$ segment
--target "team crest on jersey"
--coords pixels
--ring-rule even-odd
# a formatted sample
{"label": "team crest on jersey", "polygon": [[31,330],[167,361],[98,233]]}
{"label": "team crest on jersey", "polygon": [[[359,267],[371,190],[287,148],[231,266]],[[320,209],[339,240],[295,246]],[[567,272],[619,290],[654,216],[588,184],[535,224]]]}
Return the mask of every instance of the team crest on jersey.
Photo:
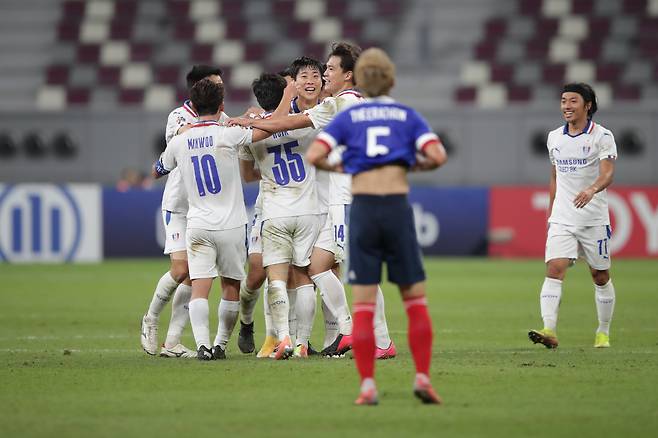
{"label": "team crest on jersey", "polygon": [[176,232],[177,233],[173,233],[172,236],[173,241],[175,241],[179,240],[180,236],[180,233]]}
{"label": "team crest on jersey", "polygon": [[582,147],[583,154],[584,156],[588,156],[591,150],[591,146],[587,145]]}

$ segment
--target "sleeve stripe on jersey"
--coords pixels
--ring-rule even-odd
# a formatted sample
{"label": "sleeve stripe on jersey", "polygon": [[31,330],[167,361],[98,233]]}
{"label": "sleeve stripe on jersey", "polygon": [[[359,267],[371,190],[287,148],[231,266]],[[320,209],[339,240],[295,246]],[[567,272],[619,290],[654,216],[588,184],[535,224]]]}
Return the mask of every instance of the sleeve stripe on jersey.
{"label": "sleeve stripe on jersey", "polygon": [[318,141],[324,144],[327,148],[327,150],[331,150],[335,148],[337,144],[336,140],[329,134],[325,132],[320,132],[316,138],[316,141]]}
{"label": "sleeve stripe on jersey", "polygon": [[429,143],[434,142],[441,142],[436,134],[431,132],[427,132],[419,137],[416,141],[416,148],[419,150],[423,150]]}
{"label": "sleeve stripe on jersey", "polygon": [[155,164],[155,170],[160,176],[164,176],[170,173],[170,171],[165,168],[161,160],[158,160]]}

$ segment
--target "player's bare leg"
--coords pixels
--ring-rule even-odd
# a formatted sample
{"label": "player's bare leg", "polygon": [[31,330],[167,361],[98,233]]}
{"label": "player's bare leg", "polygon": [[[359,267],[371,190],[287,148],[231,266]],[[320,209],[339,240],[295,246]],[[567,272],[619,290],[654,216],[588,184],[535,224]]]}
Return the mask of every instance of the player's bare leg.
{"label": "player's bare leg", "polygon": [[557,333],[556,335],[559,308],[562,292],[562,282],[566,275],[567,270],[571,264],[571,260],[567,258],[557,258],[549,260],[546,264],[546,275],[541,289],[540,298],[540,306],[543,323],[543,329],[539,330],[529,330],[528,335],[529,339],[534,343],[540,343],[550,349],[557,348],[558,344]]}
{"label": "player's bare leg", "polygon": [[606,348],[610,347],[609,336],[610,325],[614,311],[615,301],[616,301],[615,290],[609,275],[609,270],[599,270],[589,267],[595,287],[595,299],[597,311],[598,325],[595,336],[594,348]]}
{"label": "player's bare leg", "polygon": [[292,355],[293,349],[290,333],[288,320],[289,316],[289,303],[287,291],[287,283],[289,263],[280,263],[266,267],[269,285],[268,288],[268,303],[272,317],[272,321],[277,334],[277,338],[279,342],[273,354],[276,360],[286,359]]}
{"label": "player's bare leg", "polygon": [[262,254],[258,253],[253,253],[249,255],[249,269],[247,278],[240,284],[240,330],[238,338],[238,347],[242,353],[251,353],[255,350],[254,339],[254,326],[253,315],[256,304],[260,294],[260,289],[266,277],[265,270],[262,265]]}
{"label": "player's bare leg", "polygon": [[212,352],[214,359],[226,359],[226,349],[227,345],[238,319],[240,304],[239,300],[240,296],[240,281],[235,279],[221,277],[222,295],[218,308],[218,330],[213,345]]}
{"label": "player's bare leg", "polygon": [[410,285],[400,285],[400,291],[408,318],[408,341],[415,364],[416,372],[414,383],[414,395],[426,404],[441,404],[442,400],[435,392],[430,382],[429,371],[431,360],[433,332],[431,320],[427,308],[427,300],[425,294],[425,282],[420,282]]}
{"label": "player's bare leg", "polygon": [[192,294],[189,306],[190,320],[197,348],[198,360],[213,360],[209,331],[209,312],[208,297],[212,286],[213,278],[205,278],[201,279],[192,279]]}

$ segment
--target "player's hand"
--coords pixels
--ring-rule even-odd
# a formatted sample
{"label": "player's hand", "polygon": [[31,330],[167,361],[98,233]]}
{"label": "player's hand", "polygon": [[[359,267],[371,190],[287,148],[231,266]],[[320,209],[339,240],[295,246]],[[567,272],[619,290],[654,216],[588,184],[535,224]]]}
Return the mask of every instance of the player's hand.
{"label": "player's hand", "polygon": [[191,124],[187,124],[179,128],[176,134],[179,135],[185,132],[191,128],[192,126]]}
{"label": "player's hand", "polygon": [[297,90],[295,86],[295,84],[293,80],[289,80],[285,89],[284,90],[284,95],[286,99],[291,100],[296,97],[297,97]]}
{"label": "player's hand", "polygon": [[573,203],[576,208],[582,208],[588,204],[594,196],[596,192],[594,189],[590,187],[580,192],[574,199]]}
{"label": "player's hand", "polygon": [[250,106],[246,111],[241,117],[242,118],[258,118],[264,111],[262,108],[254,106]]}
{"label": "player's hand", "polygon": [[251,127],[253,124],[255,119],[243,118],[230,118],[227,122],[228,126],[232,126]]}

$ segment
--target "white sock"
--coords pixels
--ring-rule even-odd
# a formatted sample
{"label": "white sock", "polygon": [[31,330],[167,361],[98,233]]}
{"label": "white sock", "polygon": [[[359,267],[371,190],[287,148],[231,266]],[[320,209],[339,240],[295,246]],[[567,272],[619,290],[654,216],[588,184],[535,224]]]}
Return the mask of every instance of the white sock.
{"label": "white sock", "polygon": [[189,321],[189,303],[191,296],[192,290],[191,286],[181,283],[177,288],[173,300],[171,317],[165,342],[165,347],[170,348],[180,343],[180,340],[183,332]]}
{"label": "white sock", "polygon": [[295,308],[297,323],[297,328],[296,345],[300,344],[308,347],[308,342],[310,338],[316,311],[316,299],[315,288],[313,284],[309,284],[301,286],[296,289],[297,297]]}
{"label": "white sock", "polygon": [[611,280],[609,282],[602,286],[595,285],[595,298],[599,325],[596,332],[602,332],[608,335],[615,304],[615,290]]}
{"label": "white sock", "polygon": [[366,378],[362,380],[360,388],[361,392],[366,392],[371,390],[375,390],[376,392],[376,387],[375,382],[373,378]]}
{"label": "white sock", "polygon": [[240,318],[243,324],[249,324],[253,323],[253,315],[256,304],[259,297],[260,291],[259,289],[254,290],[247,288],[246,281],[242,281],[240,287]]}
{"label": "white sock", "polygon": [[377,287],[376,306],[374,317],[374,327],[376,348],[388,349],[392,341],[389,335],[385,312],[385,306],[383,293],[380,287]]}
{"label": "white sock", "polygon": [[174,292],[178,286],[178,283],[174,280],[169,271],[167,271],[159,280],[156,286],[153,297],[148,310],[148,316],[157,319],[165,306],[170,300]]}
{"label": "white sock", "polygon": [[223,350],[226,350],[227,344],[236,324],[238,318],[240,307],[240,301],[232,301],[221,299],[218,308],[218,329],[214,344],[221,346]]}
{"label": "white sock", "polygon": [[340,332],[345,335],[352,335],[352,321],[347,302],[345,292],[343,285],[331,270],[310,277],[321,292],[322,298],[333,315],[337,318]]}
{"label": "white sock", "polygon": [[328,308],[323,299],[322,304],[322,309],[324,318],[325,328],[325,334],[324,338],[323,349],[327,347],[332,344],[339,334],[339,330],[338,321]]}
{"label": "white sock", "polygon": [[297,319],[297,315],[295,310],[296,306],[297,296],[297,290],[293,288],[287,289],[289,306],[288,315],[288,322],[291,339],[294,344],[297,334],[298,326]]}
{"label": "white sock", "polygon": [[272,319],[273,327],[277,337],[281,342],[285,337],[290,335],[288,322],[289,304],[285,282],[280,280],[276,280],[269,283],[268,294],[268,301]]}
{"label": "white sock", "polygon": [[266,336],[276,337],[276,333],[272,319],[271,311],[270,311],[268,299],[268,282],[266,279],[263,288],[263,304],[265,328]]}
{"label": "white sock", "polygon": [[209,337],[209,321],[208,323],[209,314],[208,299],[202,298],[197,298],[190,301],[189,306],[190,320],[197,348],[200,348],[202,345],[208,348],[211,348]]}
{"label": "white sock", "polygon": [[559,307],[562,293],[562,281],[546,277],[542,286],[540,297],[540,301],[541,315],[544,323],[544,327],[556,331]]}

